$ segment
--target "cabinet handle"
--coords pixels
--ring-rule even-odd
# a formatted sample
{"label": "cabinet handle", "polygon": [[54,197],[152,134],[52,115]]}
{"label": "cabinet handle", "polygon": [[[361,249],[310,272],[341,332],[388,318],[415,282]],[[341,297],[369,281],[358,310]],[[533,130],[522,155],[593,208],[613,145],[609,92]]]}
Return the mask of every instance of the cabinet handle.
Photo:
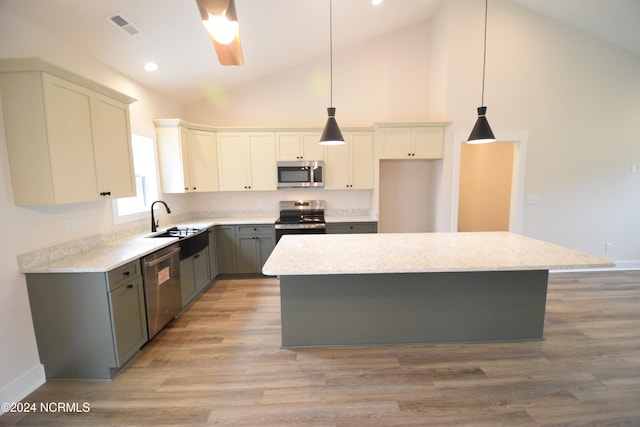
{"label": "cabinet handle", "polygon": [[198,187],[193,187],[193,190],[196,190],[197,188]]}
{"label": "cabinet handle", "polygon": [[134,285],[132,284],[128,284],[126,287],[129,289],[133,289]]}
{"label": "cabinet handle", "polygon": [[111,192],[109,191],[105,192],[100,192],[100,196],[110,196],[111,194]]}
{"label": "cabinet handle", "polygon": [[197,254],[192,257],[195,259],[200,257],[200,254]]}
{"label": "cabinet handle", "polygon": [[185,187],[184,190],[187,191],[190,189],[187,187]]}
{"label": "cabinet handle", "polygon": [[130,273],[129,271],[125,271],[124,273],[123,271],[123,275],[126,277],[127,277],[131,274]]}

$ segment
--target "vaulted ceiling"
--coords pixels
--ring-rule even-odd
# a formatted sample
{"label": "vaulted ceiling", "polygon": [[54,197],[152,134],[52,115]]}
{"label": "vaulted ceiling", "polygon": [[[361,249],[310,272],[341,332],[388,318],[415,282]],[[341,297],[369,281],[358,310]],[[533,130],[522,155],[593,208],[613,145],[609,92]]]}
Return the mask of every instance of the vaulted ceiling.
{"label": "vaulted ceiling", "polygon": [[[203,88],[227,88],[242,85],[296,65],[329,54],[329,0],[236,0],[245,65],[241,67],[223,67],[218,64],[210,39],[203,29],[195,0],[101,0],[97,2],[82,0],[0,0],[0,13],[7,12],[42,29],[90,55],[114,69],[182,103],[187,103],[197,99]],[[511,0],[524,6],[591,33],[640,55],[640,0]],[[372,6],[370,0],[334,0],[333,5],[334,50],[354,45],[362,41],[429,18],[443,0],[387,0],[378,6]],[[107,17],[119,14],[141,31],[135,35],[130,35],[112,23]],[[145,72],[142,67],[149,60],[159,64],[159,70],[152,74]]]}

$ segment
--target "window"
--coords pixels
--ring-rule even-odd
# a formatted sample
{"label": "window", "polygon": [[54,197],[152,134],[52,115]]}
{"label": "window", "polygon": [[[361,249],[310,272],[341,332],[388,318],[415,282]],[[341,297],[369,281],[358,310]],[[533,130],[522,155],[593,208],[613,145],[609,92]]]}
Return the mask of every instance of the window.
{"label": "window", "polygon": [[132,149],[136,188],[136,196],[125,198],[116,199],[113,203],[114,223],[121,223],[135,220],[145,218],[148,214],[152,202],[158,199],[159,191],[157,173],[156,158],[153,139],[142,135],[132,134]]}

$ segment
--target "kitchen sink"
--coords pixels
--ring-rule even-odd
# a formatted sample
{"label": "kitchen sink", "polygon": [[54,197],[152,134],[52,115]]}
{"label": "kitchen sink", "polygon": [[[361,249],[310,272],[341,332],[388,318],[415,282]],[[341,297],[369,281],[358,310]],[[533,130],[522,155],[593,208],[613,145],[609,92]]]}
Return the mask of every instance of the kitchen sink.
{"label": "kitchen sink", "polygon": [[208,235],[206,228],[180,227],[171,227],[165,231],[148,236],[149,238],[166,237],[176,237],[179,239],[180,253],[180,260],[190,257],[194,255],[208,246]]}
{"label": "kitchen sink", "polygon": [[154,234],[148,237],[154,238],[159,237],[177,237],[180,239],[182,239],[204,231],[204,229],[195,228],[191,227],[170,227],[166,231],[159,233]]}

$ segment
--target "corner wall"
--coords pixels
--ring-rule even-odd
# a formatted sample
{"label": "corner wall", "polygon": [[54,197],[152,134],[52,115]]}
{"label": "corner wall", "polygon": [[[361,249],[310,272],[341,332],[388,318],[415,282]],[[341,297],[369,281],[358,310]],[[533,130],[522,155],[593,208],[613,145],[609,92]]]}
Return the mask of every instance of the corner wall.
{"label": "corner wall", "polygon": [[[3,223],[3,237],[0,245],[0,340],[4,349],[0,353],[0,402],[17,402],[44,382],[44,371],[39,359],[33,328],[25,278],[18,270],[17,256],[26,252],[98,234],[105,234],[118,229],[113,223],[111,201],[54,206],[40,206],[20,207],[14,205],[10,179],[4,128],[0,119],[0,217]],[[99,63],[88,55],[70,48],[52,36],[3,11],[0,15],[0,40],[11,42],[0,43],[0,58],[23,57],[40,57],[52,63],[138,99],[130,108],[132,127],[154,133],[152,119],[159,116],[179,116],[182,112],[180,107]],[[190,209],[186,202],[179,208],[177,199],[172,208],[178,212]],[[72,230],[67,230],[66,221],[73,223]]]}

